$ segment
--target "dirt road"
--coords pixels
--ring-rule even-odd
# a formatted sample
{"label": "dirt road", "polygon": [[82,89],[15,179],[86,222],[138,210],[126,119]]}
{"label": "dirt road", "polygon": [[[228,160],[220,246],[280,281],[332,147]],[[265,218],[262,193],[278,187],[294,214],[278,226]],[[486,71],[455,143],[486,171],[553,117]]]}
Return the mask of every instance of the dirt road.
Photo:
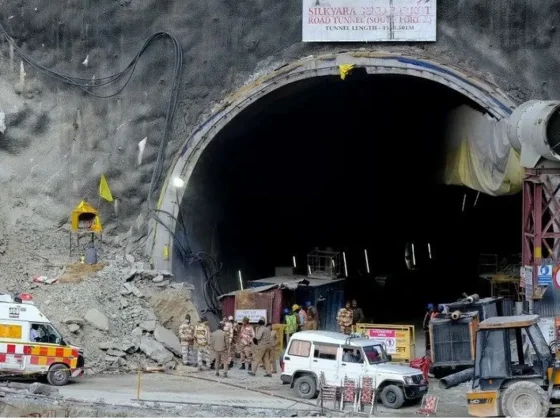
{"label": "dirt road", "polygon": [[[137,399],[138,375],[111,375],[88,377],[60,389],[61,393],[64,397],[93,402],[101,400],[108,404],[123,405],[171,405],[175,406],[193,404],[211,406],[217,417],[228,416],[228,408],[243,408],[253,410],[292,410],[318,412],[317,400],[298,400],[289,386],[280,384],[279,374],[272,378],[263,378],[263,372],[259,372],[255,378],[235,367],[229,373],[229,378],[217,378],[213,372],[201,372],[191,369],[183,369],[173,374],[142,374],[140,380],[140,403]],[[430,386],[430,392],[440,397],[438,415],[446,417],[467,417],[465,397],[466,386],[462,386],[446,391],[440,390],[436,380]],[[395,410],[386,409],[378,405],[377,415],[385,417],[412,417],[420,406],[410,406]],[[236,385],[254,389],[274,395],[266,395],[254,391],[241,389],[229,385]],[[186,375],[197,375],[199,379]],[[329,403],[326,408],[333,408]],[[220,383],[212,382],[217,379]]]}

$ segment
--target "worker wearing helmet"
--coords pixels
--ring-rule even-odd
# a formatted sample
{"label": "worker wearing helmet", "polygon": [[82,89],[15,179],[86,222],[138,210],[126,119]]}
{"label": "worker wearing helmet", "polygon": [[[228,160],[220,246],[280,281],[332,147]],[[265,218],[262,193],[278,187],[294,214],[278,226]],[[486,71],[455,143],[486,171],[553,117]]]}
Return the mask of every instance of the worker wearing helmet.
{"label": "worker wearing helmet", "polygon": [[[285,315],[284,320],[285,324],[285,328],[286,344],[288,344],[290,339],[291,335],[297,332],[298,327],[298,323],[297,314],[293,309],[291,314],[287,308],[283,311],[285,311]],[[299,308],[299,305],[293,305],[292,309],[296,307]]]}
{"label": "worker wearing helmet", "polygon": [[436,310],[434,310],[431,316],[431,319],[437,318],[441,318],[445,312],[445,306],[441,304],[439,304]]}
{"label": "worker wearing helmet", "polygon": [[423,330],[425,334],[425,349],[427,352],[430,348],[429,322],[432,317],[432,315],[434,312],[434,304],[430,302],[427,306],[427,310],[424,317],[423,324]]}
{"label": "worker wearing helmet", "polygon": [[298,324],[298,331],[300,331],[307,320],[307,314],[305,310],[300,306],[296,304],[292,305],[292,310],[297,314]]}
{"label": "worker wearing helmet", "polygon": [[318,314],[317,309],[313,306],[311,301],[307,301],[305,305],[307,312],[308,320],[309,322],[309,318],[313,318],[311,319],[318,323]]}

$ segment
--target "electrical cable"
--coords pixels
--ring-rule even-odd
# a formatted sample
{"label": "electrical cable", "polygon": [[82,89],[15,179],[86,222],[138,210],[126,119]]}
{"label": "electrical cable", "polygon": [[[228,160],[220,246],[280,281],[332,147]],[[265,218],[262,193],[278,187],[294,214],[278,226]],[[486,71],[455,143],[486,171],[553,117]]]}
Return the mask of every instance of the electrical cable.
{"label": "electrical cable", "polygon": [[[206,302],[210,310],[220,317],[221,311],[217,298],[218,293],[222,294],[217,279],[221,269],[210,255],[205,253],[193,254],[188,244],[187,231],[182,214],[180,222],[170,213],[156,208],[153,203],[153,196],[161,179],[163,171],[166,151],[169,141],[173,119],[178,100],[180,79],[182,74],[183,52],[179,41],[171,33],[163,31],[155,33],[148,38],[124,70],[109,76],[98,78],[84,78],[65,75],[45,67],[37,63],[19,47],[3,26],[0,23],[0,33],[3,34],[13,49],[26,63],[39,72],[64,83],[78,88],[90,95],[99,98],[110,98],[119,94],[128,86],[140,58],[152,43],[157,39],[167,37],[173,42],[174,58],[174,70],[172,86],[166,116],[163,136],[158,148],[157,156],[148,191],[148,208],[150,216],[167,231],[171,234],[182,259],[189,266],[195,262],[199,262],[206,278],[203,288]],[[186,240],[186,247],[178,238],[174,231],[160,218],[159,213],[165,214],[181,227]],[[114,84],[124,79],[122,84],[115,92],[103,95],[93,91]]]}

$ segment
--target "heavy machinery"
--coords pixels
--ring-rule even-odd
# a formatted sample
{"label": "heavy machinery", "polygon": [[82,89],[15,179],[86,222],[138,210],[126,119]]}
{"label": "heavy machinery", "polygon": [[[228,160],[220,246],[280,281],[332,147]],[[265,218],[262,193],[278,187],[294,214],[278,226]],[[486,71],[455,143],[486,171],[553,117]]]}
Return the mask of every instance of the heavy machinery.
{"label": "heavy machinery", "polygon": [[522,315],[518,316],[492,317],[480,322],[477,331],[474,372],[472,390],[467,393],[468,410],[470,415],[476,417],[497,417],[501,416],[530,418],[547,417],[551,409],[560,408],[560,366],[537,324],[539,319],[539,315]]}

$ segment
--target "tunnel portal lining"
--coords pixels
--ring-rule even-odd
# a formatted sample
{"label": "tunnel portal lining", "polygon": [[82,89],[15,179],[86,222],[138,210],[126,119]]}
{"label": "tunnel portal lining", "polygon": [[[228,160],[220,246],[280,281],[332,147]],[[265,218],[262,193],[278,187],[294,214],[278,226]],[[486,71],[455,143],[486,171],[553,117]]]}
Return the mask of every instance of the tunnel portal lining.
{"label": "tunnel portal lining", "polygon": [[[188,182],[202,153],[215,136],[236,116],[265,95],[286,85],[299,81],[316,77],[339,75],[339,65],[352,64],[357,68],[364,68],[369,75],[401,75],[422,78],[442,84],[464,95],[476,103],[498,121],[510,115],[515,105],[499,88],[465,71],[454,68],[423,57],[412,57],[399,54],[373,53],[358,51],[353,53],[335,54],[307,58],[280,67],[266,75],[249,83],[225,99],[219,106],[212,110],[209,117],[188,137],[168,172],[157,207],[161,218],[169,229],[160,226],[151,218],[146,250],[156,269],[172,270],[173,233],[175,229],[175,223]],[[184,182],[184,186],[178,190],[170,180],[181,178]]]}

